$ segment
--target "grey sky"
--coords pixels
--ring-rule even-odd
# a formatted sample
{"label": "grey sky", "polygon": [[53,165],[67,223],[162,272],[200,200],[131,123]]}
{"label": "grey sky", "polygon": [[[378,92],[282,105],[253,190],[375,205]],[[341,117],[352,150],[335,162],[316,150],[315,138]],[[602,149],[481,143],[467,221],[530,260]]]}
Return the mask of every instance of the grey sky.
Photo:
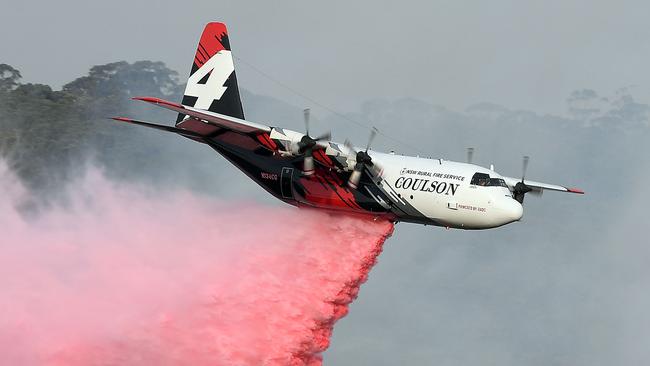
{"label": "grey sky", "polygon": [[[457,109],[485,101],[536,111],[563,113],[567,94],[578,88],[590,88],[606,93],[631,84],[639,85],[634,95],[645,101],[650,100],[650,74],[646,71],[650,60],[650,29],[647,25],[648,3],[641,1],[485,1],[463,2],[447,0],[410,2],[344,1],[311,2],[183,1],[134,2],[129,0],[91,1],[22,2],[2,0],[0,7],[0,43],[3,47],[2,60],[22,70],[26,81],[44,82],[57,86],[73,79],[93,65],[124,59],[131,61],[143,59],[162,60],[185,76],[204,22],[220,20],[228,24],[235,54],[317,100],[343,111],[351,110],[368,98],[409,96]],[[242,87],[298,104],[304,104],[240,63],[237,67]]]}

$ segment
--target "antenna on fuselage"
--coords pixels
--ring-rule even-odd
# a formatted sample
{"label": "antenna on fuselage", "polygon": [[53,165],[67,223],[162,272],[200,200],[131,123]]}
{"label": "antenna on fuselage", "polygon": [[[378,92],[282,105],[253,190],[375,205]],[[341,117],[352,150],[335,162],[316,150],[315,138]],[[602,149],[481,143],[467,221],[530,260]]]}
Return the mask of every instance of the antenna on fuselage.
{"label": "antenna on fuselage", "polygon": [[468,149],[467,147],[467,162],[468,164],[472,164],[472,160],[474,152],[474,148],[473,147],[469,147]]}

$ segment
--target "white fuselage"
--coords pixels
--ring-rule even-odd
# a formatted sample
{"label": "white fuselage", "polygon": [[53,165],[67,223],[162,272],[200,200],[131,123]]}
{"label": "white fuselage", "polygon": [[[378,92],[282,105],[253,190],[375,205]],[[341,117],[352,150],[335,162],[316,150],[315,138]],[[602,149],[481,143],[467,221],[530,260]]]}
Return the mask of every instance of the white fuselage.
{"label": "white fuselage", "polygon": [[[505,183],[498,185],[487,185],[473,184],[472,179],[478,172],[493,180],[503,182],[503,177],[494,171],[477,165],[443,160],[383,153],[370,150],[368,154],[383,171],[379,180],[376,176],[373,182],[388,195],[390,201],[385,203],[397,217],[399,221],[412,222],[464,229],[484,229],[498,227],[519,220],[523,214],[523,206],[514,199],[511,191]],[[354,153],[343,144],[328,142],[322,145],[329,156],[342,158],[350,169],[355,166]],[[271,134],[272,138],[285,141],[288,151],[305,135],[298,132],[285,129],[280,133],[274,130]]]}
{"label": "white fuselage", "polygon": [[[380,185],[389,193],[393,200],[411,206],[425,217],[443,226],[468,229],[481,229],[497,227],[519,220],[523,213],[523,206],[513,198],[510,189],[504,185],[486,185],[472,184],[472,177],[477,173],[489,174],[490,178],[498,180],[502,178],[498,173],[476,165],[442,160],[381,153],[370,151],[369,155],[384,168]],[[403,216],[402,221],[422,222],[415,216],[412,220]]]}

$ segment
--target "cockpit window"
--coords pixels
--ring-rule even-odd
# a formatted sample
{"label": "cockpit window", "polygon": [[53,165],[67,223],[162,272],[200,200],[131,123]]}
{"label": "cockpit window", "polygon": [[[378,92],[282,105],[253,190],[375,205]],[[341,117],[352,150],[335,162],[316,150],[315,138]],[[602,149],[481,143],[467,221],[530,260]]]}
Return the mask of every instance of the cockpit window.
{"label": "cockpit window", "polygon": [[490,181],[489,186],[496,186],[507,187],[507,186],[504,180],[500,178],[490,178]]}
{"label": "cockpit window", "polygon": [[473,176],[470,184],[474,185],[483,186],[496,186],[507,187],[507,186],[504,180],[500,178],[490,178],[489,174],[481,173],[475,173]]}
{"label": "cockpit window", "polygon": [[489,185],[490,182],[490,178],[488,174],[482,173],[475,173],[472,178],[471,183],[473,185],[485,186]]}

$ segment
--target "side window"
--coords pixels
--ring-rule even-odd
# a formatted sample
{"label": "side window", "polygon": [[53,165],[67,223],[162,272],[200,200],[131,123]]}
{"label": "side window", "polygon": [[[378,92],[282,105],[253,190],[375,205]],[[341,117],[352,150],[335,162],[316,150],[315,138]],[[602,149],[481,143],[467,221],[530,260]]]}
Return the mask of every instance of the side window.
{"label": "side window", "polygon": [[490,181],[490,178],[488,174],[482,173],[475,173],[472,178],[470,184],[474,185],[485,186],[489,185]]}
{"label": "side window", "polygon": [[471,183],[472,185],[485,186],[496,186],[507,187],[507,186],[504,180],[500,178],[490,178],[489,174],[483,173],[475,173],[472,178]]}

